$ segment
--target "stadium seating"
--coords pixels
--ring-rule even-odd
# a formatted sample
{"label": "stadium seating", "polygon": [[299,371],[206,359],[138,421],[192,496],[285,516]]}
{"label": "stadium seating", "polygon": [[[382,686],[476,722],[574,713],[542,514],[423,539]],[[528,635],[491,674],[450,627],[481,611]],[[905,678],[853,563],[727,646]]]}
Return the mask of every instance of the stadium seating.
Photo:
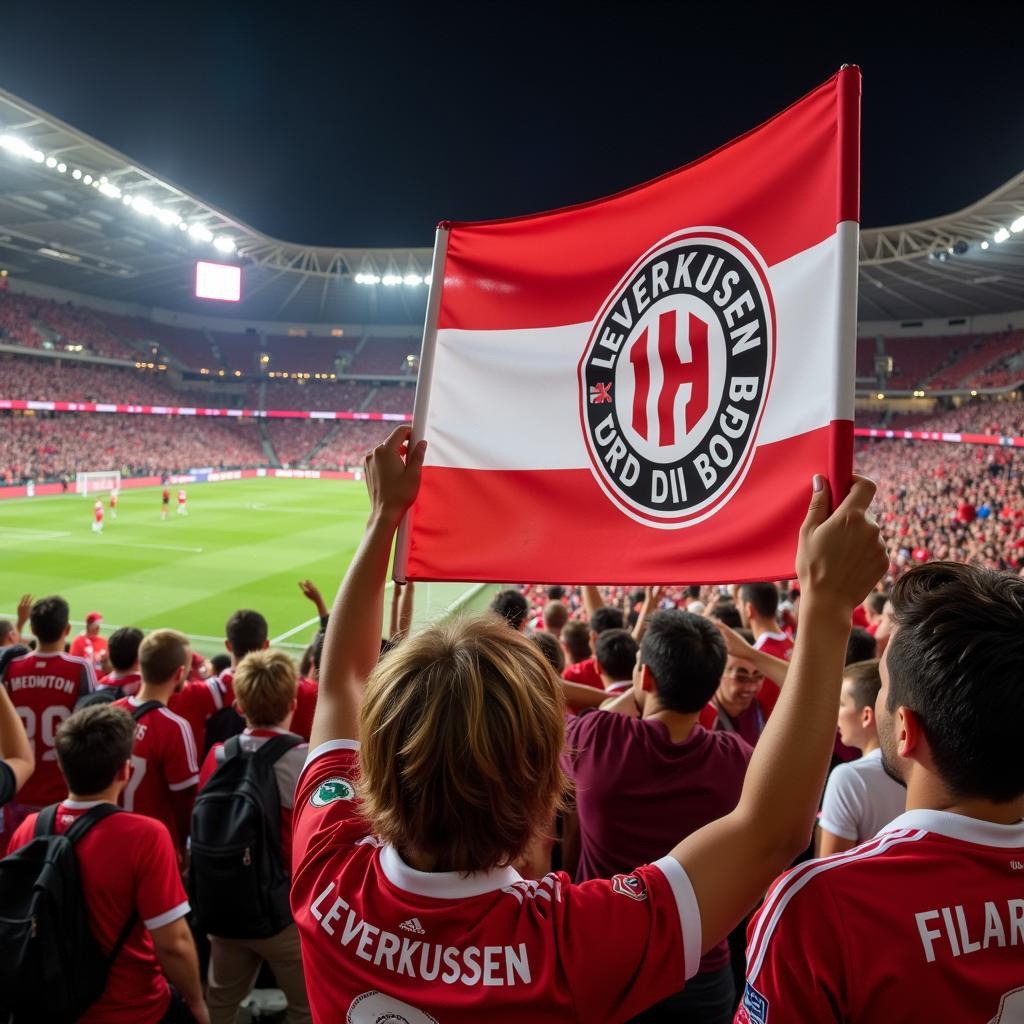
{"label": "stadium seating", "polygon": [[419,354],[420,340],[417,336],[407,338],[375,338],[368,340],[361,350],[355,355],[347,371],[353,374],[373,375],[378,374],[398,376],[408,371],[407,356]]}
{"label": "stadium seating", "polygon": [[394,428],[394,424],[381,421],[340,421],[337,428],[326,445],[309,461],[312,468],[327,469],[362,468],[364,454],[385,439]]}
{"label": "stadium seating", "polygon": [[265,431],[281,465],[294,467],[307,464],[308,455],[318,443],[323,440],[334,427],[334,421],[281,419],[283,420],[266,420]]}
{"label": "stadium seating", "polygon": [[337,373],[336,360],[340,355],[350,355],[360,340],[356,337],[316,337],[269,335],[263,338],[263,349],[270,357],[270,368],[277,371],[319,373]]}
{"label": "stadium seating", "polygon": [[[361,382],[300,380],[267,380],[265,387],[265,398],[262,408],[283,410],[360,411],[373,388],[371,384]],[[259,409],[259,385],[250,385],[247,391],[247,407]],[[388,411],[375,406],[373,411]]]}

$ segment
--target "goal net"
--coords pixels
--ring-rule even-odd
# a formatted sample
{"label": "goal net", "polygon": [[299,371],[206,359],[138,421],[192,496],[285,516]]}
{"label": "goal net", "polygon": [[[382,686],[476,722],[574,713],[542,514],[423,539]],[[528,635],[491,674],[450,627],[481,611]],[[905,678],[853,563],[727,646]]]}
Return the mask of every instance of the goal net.
{"label": "goal net", "polygon": [[116,491],[120,489],[121,475],[119,471],[100,471],[78,472],[76,476],[76,494],[88,495],[103,491]]}

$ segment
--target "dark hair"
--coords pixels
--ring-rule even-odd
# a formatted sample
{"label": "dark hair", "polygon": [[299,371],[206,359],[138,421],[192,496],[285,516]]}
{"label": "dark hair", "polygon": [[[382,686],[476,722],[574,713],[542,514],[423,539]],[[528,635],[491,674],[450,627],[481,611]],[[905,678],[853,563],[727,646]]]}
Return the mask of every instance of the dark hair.
{"label": "dark hair", "polygon": [[695,600],[700,598],[701,588],[699,585],[689,585],[685,587],[684,593],[686,598],[690,600]]}
{"label": "dark hair", "polygon": [[622,611],[615,607],[606,605],[596,609],[590,619],[589,627],[591,632],[598,634],[608,629],[623,629],[624,619]]}
{"label": "dark hair", "polygon": [[50,596],[37,600],[32,606],[30,612],[30,622],[32,633],[40,643],[53,643],[60,640],[69,622],[69,606],[66,600],[58,596]]}
{"label": "dark hair", "polygon": [[312,642],[304,650],[298,666],[298,676],[303,677],[308,676],[312,664],[313,648]]}
{"label": "dark hair", "polygon": [[868,660],[875,657],[877,646],[875,638],[865,629],[861,627],[852,627],[847,644],[844,664],[847,665]]}
{"label": "dark hair", "polygon": [[178,631],[166,629],[152,631],[142,642],[139,649],[140,673],[144,683],[158,685],[168,682],[179,669],[189,665],[187,637]]}
{"label": "dark hair", "polygon": [[738,608],[732,601],[719,601],[711,608],[710,612],[711,616],[726,625],[734,629],[740,629],[742,626],[742,618]]}
{"label": "dark hair", "polygon": [[556,673],[560,675],[565,667],[565,655],[560,643],[553,634],[546,632],[536,632],[530,638],[550,664]]}
{"label": "dark hair", "polygon": [[230,667],[231,663],[231,657],[226,653],[222,652],[212,656],[209,660],[212,670],[218,675]]}
{"label": "dark hair", "polygon": [[698,712],[707,704],[719,684],[727,659],[725,643],[717,628],[702,616],[674,609],[657,612],[650,617],[640,647],[641,662],[648,667],[654,677],[659,701],[665,708],[682,713]]}
{"label": "dark hair", "polygon": [[867,604],[872,612],[879,615],[883,612],[885,604],[888,599],[888,594],[884,592],[874,591],[867,596]]}
{"label": "dark hair", "polygon": [[562,601],[552,600],[547,602],[543,610],[542,617],[543,622],[546,629],[553,629],[560,632],[568,621],[569,617],[569,610]]}
{"label": "dark hair", "polygon": [[549,601],[559,601],[563,599],[565,595],[565,588],[560,585],[551,585],[546,590],[546,596]]}
{"label": "dark hair", "polygon": [[238,661],[251,652],[262,649],[268,638],[268,625],[266,619],[257,611],[242,609],[235,612],[228,620],[225,627],[225,634],[234,658]]}
{"label": "dark hair", "polygon": [[852,694],[857,711],[869,706],[873,708],[881,685],[879,670],[879,660],[875,658],[851,663],[845,666],[842,678],[850,680]]}
{"label": "dark hair", "polygon": [[611,629],[603,631],[598,637],[595,646],[595,654],[599,669],[616,681],[631,680],[639,645],[630,633],[623,629]]}
{"label": "dark hair", "polygon": [[886,707],[890,714],[903,705],[915,713],[927,738],[937,773],[955,796],[1006,802],[1024,795],[1024,762],[1019,755],[1020,727],[1024,711],[1024,579],[1005,573],[953,562],[933,562],[912,569],[896,582],[891,597],[896,628],[886,649],[889,684]]}
{"label": "dark hair", "polygon": [[578,620],[571,620],[562,628],[561,639],[567,652],[569,661],[573,664],[583,661],[590,655],[589,638],[590,629],[587,624]]}
{"label": "dark hair", "polygon": [[507,589],[497,593],[490,604],[490,611],[495,614],[505,619],[512,628],[518,630],[529,614],[529,605],[524,595],[517,590]]}
{"label": "dark hair", "polygon": [[[311,666],[319,678],[320,667],[322,659],[325,636],[325,630],[319,630],[315,635],[312,643],[311,662]],[[381,653],[386,653],[382,644]]]}
{"label": "dark hair", "polygon": [[768,619],[774,618],[777,612],[779,600],[779,593],[776,585],[769,582],[742,583],[739,593],[740,599],[743,603],[749,603],[753,606],[755,613],[759,618]]}
{"label": "dark hair", "polygon": [[114,669],[121,672],[126,672],[134,666],[138,658],[139,649],[144,637],[142,630],[134,627],[123,627],[113,631],[108,640],[108,651],[111,664]]}
{"label": "dark hair", "polygon": [[136,723],[124,709],[108,704],[97,704],[74,713],[59,725],[54,744],[58,761],[70,791],[78,795],[96,794],[110,786],[119,770],[132,756]]}

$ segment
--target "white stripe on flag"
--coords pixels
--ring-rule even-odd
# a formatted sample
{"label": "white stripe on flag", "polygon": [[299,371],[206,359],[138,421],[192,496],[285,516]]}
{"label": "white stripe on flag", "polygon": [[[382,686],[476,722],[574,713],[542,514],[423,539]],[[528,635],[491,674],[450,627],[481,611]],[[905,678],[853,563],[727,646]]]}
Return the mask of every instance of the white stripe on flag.
{"label": "white stripe on flag", "polygon": [[[589,323],[547,328],[499,331],[438,330],[426,436],[430,443],[426,460],[429,465],[492,470],[578,469],[590,465],[579,420],[577,366],[591,328]],[[836,338],[820,334],[822,326],[837,323],[836,273],[839,248],[857,225],[841,224],[836,233],[815,246],[769,268],[768,277],[777,313],[776,360],[772,388],[758,436],[759,446],[828,425],[833,419],[853,419],[853,398],[852,359],[841,359]]]}

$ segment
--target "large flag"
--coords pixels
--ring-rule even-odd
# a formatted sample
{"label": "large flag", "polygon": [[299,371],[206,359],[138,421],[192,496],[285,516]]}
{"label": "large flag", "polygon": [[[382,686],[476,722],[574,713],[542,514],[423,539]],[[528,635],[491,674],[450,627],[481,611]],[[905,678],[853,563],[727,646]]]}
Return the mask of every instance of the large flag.
{"label": "large flag", "polygon": [[[443,223],[438,229],[413,425],[414,438],[429,441],[421,491],[399,534],[396,579],[587,583],[703,583],[792,577],[796,543],[815,472],[828,475],[837,501],[849,487],[852,461],[859,197],[859,69],[847,68],[763,125],[690,165],[612,197],[538,215],[481,223]],[[645,145],[640,125],[609,126],[622,145]]]}

